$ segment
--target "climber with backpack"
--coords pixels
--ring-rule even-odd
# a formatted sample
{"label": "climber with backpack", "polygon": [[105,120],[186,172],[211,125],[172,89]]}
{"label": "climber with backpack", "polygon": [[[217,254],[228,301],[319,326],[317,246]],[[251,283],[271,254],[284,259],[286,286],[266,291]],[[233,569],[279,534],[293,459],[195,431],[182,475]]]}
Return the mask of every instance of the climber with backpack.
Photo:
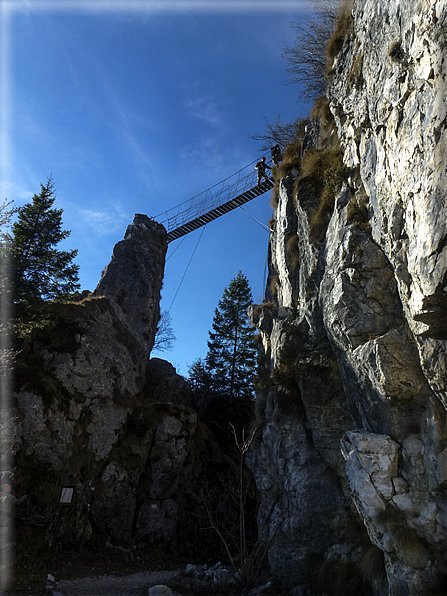
{"label": "climber with backpack", "polygon": [[255,166],[256,171],[257,169],[257,185],[259,186],[261,182],[261,180],[263,177],[267,183],[269,179],[269,178],[266,173],[266,168],[271,169],[271,167],[266,164],[265,160],[266,160],[265,156],[263,156],[261,160]]}

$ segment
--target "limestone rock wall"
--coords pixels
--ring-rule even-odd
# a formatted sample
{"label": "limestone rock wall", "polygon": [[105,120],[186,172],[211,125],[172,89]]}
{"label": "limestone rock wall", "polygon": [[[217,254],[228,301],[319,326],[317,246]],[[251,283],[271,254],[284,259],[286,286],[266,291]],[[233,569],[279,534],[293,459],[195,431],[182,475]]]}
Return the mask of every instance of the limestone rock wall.
{"label": "limestone rock wall", "polygon": [[[337,559],[354,564],[353,574],[368,585],[356,593],[405,594],[441,593],[446,577],[445,559],[447,498],[445,494],[447,429],[446,400],[447,364],[446,346],[447,264],[447,153],[446,149],[447,7],[444,0],[418,1],[365,0],[351,3],[350,28],[330,74],[328,101],[335,121],[332,142],[339,138],[345,164],[350,170],[330,212],[323,235],[314,234],[318,199],[296,170],[287,172],[279,184],[275,226],[270,242],[270,283],[264,304],[252,309],[252,318],[262,334],[261,356],[265,377],[257,399],[257,414],[263,430],[261,442],[249,455],[261,497],[259,524],[264,537],[276,532],[269,555],[274,572],[283,577],[312,575],[310,562],[318,554],[320,571]],[[382,558],[382,575],[373,581],[364,562],[370,552]],[[302,146],[316,149],[314,122]],[[355,540],[350,532],[350,520],[361,522]],[[299,259],[288,258],[292,236]],[[324,147],[322,130],[317,147]]]}
{"label": "limestone rock wall", "polygon": [[[205,525],[205,499],[199,498],[204,486],[200,479],[211,477],[202,471],[221,457],[209,431],[199,422],[191,404],[191,388],[168,362],[150,357],[159,316],[159,304],[167,242],[166,232],[162,226],[142,215],[136,215],[123,240],[115,246],[112,259],[95,291],[78,303],[54,304],[51,324],[35,334],[21,346],[17,364],[14,417],[16,424],[15,444],[15,478],[18,494],[28,493],[29,497],[21,507],[18,539],[29,545],[31,535],[36,544],[33,555],[37,557],[50,543],[75,546],[97,540],[99,544],[151,546],[182,552],[206,551],[212,539],[199,530]],[[59,514],[59,496],[63,486],[74,487],[74,501]]]}

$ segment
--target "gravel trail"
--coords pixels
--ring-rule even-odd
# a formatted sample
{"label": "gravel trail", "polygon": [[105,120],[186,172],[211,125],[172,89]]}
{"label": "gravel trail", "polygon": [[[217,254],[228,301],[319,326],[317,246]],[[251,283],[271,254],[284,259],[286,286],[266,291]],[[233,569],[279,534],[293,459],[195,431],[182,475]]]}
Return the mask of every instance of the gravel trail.
{"label": "gravel trail", "polygon": [[64,596],[138,596],[143,595],[147,596],[149,588],[160,584],[165,584],[180,574],[180,570],[167,570],[165,571],[151,571],[135,573],[127,576],[120,576],[106,575],[95,577],[58,581],[55,590]]}

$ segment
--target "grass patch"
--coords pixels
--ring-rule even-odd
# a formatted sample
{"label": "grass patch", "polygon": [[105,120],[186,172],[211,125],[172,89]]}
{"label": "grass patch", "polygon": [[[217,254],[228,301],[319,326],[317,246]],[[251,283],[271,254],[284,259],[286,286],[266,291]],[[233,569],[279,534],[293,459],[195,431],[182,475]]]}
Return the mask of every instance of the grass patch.
{"label": "grass patch", "polygon": [[309,149],[303,156],[300,180],[306,178],[307,183],[318,193],[322,194],[323,192],[334,197],[340,189],[343,181],[348,177],[350,170],[343,162],[343,152],[339,145],[321,150],[313,149]]}
{"label": "grass patch", "polygon": [[351,225],[355,225],[360,228],[365,229],[370,229],[368,207],[368,198],[365,192],[360,194],[353,195],[347,207],[347,224]]}
{"label": "grass patch", "polygon": [[289,264],[294,271],[298,268],[300,261],[299,242],[298,235],[294,234],[296,235],[291,236],[286,243],[286,252],[288,259]]}
{"label": "grass patch", "polygon": [[343,596],[357,596],[360,594],[363,596],[372,596],[372,591],[370,587],[361,576],[354,562],[347,562],[335,559],[325,561],[321,566],[318,573],[318,586],[326,592],[332,595]]}
{"label": "grass patch", "polygon": [[320,128],[318,146],[317,148],[322,148],[331,141],[327,141],[336,134],[336,126],[334,117],[329,107],[329,101],[327,97],[323,96],[324,97],[317,98],[314,103],[312,108],[311,115],[312,119],[319,120]]}
{"label": "grass patch", "polygon": [[335,58],[341,50],[346,40],[352,32],[354,20],[352,14],[353,0],[342,0],[340,3],[339,13],[331,36],[328,41],[326,48],[326,72],[328,73],[333,66]]}
{"label": "grass patch", "polygon": [[309,238],[313,242],[319,243],[323,241],[335,204],[335,198],[332,194],[324,193],[320,196],[320,201],[317,209],[313,215],[310,223]]}
{"label": "grass patch", "polygon": [[276,170],[276,176],[280,179],[286,176],[293,168],[300,169],[302,143],[301,141],[297,141],[287,146],[283,153],[283,160],[278,166]]}
{"label": "grass patch", "polygon": [[282,161],[276,166],[272,172],[272,175],[277,182],[289,174],[294,168],[299,170],[300,168],[301,156],[303,143],[306,133],[306,127],[310,122],[309,118],[301,119],[293,142],[286,146],[282,154]]}
{"label": "grass patch", "polygon": [[280,283],[279,274],[275,274],[272,279],[270,283],[270,293],[273,298],[276,299],[278,294],[279,288]]}
{"label": "grass patch", "polygon": [[311,111],[311,118],[314,120],[318,118],[320,122],[320,126],[325,127],[329,126],[334,124],[334,118],[331,111],[330,111],[328,98],[325,95],[316,99],[313,104]]}
{"label": "grass patch", "polygon": [[377,524],[386,526],[387,530],[391,532],[394,527],[401,525],[406,525],[406,516],[401,510],[394,506],[388,506],[382,510],[377,513],[375,520]]}
{"label": "grass patch", "polygon": [[350,88],[355,88],[360,91],[364,83],[363,70],[363,60],[364,56],[361,52],[353,61],[348,80]]}
{"label": "grass patch", "polygon": [[310,149],[303,155],[301,173],[298,184],[304,183],[313,190],[314,193],[319,196],[319,201],[318,206],[313,214],[310,222],[309,237],[311,241],[320,242],[323,240],[334,206],[335,198],[341,187],[344,180],[348,177],[350,170],[343,162],[343,153],[341,149],[338,145],[319,150],[315,149]]}
{"label": "grass patch", "polygon": [[389,506],[377,514],[376,519],[377,523],[385,526],[390,535],[398,554],[407,562],[411,564],[416,561],[415,566],[419,566],[419,561],[426,559],[426,551],[421,539],[417,536],[412,528],[408,524],[406,515],[396,507]]}
{"label": "grass patch", "polygon": [[265,300],[260,304],[253,305],[252,315],[256,325],[256,323],[261,315],[266,312],[271,316],[273,316],[277,310],[277,306],[274,302]]}
{"label": "grass patch", "polygon": [[295,169],[299,172],[301,163],[302,137],[285,148],[282,161],[275,169],[272,173],[275,181],[275,185],[272,192],[271,206],[276,209],[278,205],[279,191],[279,184],[280,180],[288,175]]}
{"label": "grass patch", "polygon": [[361,575],[368,583],[372,584],[375,582],[386,582],[386,573],[384,555],[381,549],[374,545],[372,545],[364,551],[357,562],[358,567]]}

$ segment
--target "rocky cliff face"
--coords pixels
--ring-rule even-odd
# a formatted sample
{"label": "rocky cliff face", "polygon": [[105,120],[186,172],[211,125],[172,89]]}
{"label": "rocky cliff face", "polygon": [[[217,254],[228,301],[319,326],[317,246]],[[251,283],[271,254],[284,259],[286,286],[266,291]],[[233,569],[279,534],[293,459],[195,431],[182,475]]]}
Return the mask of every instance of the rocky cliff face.
{"label": "rocky cliff face", "polygon": [[[309,587],[309,593],[401,596],[446,593],[447,490],[447,195],[446,186],[447,8],[445,0],[364,0],[351,3],[348,31],[333,64],[327,98],[301,143],[291,147],[277,173],[276,210],[269,248],[270,269],[265,303],[251,308],[251,318],[261,332],[260,371],[256,412],[259,429],[246,458],[256,479],[259,498],[258,523],[260,538],[266,540],[271,571],[280,580]],[[55,304],[52,325],[23,345],[17,368],[16,419],[18,423],[15,441],[18,491],[29,492],[24,519],[35,528],[35,551],[55,538],[59,491],[64,485],[76,488],[73,504],[60,519],[59,537],[76,544],[98,536],[115,544],[166,545],[190,553],[208,539],[199,531],[211,502],[224,511],[229,465],[190,405],[190,388],[168,363],[150,358],[156,328],[166,246],[166,230],[144,216],[135,216],[94,293],[78,304]]]}
{"label": "rocky cliff face", "polygon": [[[265,303],[252,309],[252,319],[261,331],[264,372],[256,407],[263,438],[250,455],[250,465],[256,477],[261,500],[258,522],[262,536],[274,539],[268,555],[275,575],[311,583],[317,575],[324,590],[338,590],[330,570],[340,563],[341,593],[406,594],[441,593],[446,580],[445,551],[447,533],[446,458],[447,436],[446,391],[447,376],[446,333],[447,285],[447,195],[446,162],[447,7],[445,2],[367,0],[353,3],[348,34],[333,64],[327,96],[331,116],[312,122],[291,166],[283,168],[279,185],[274,230],[270,240],[270,276]],[[332,204],[314,181],[318,174],[308,169],[309,159],[333,157],[340,146],[347,171]]]}
{"label": "rocky cliff face", "polygon": [[[208,430],[199,422],[190,402],[190,387],[168,362],[150,358],[159,315],[159,304],[167,242],[166,229],[145,216],[136,215],[123,240],[115,246],[111,260],[94,292],[78,303],[54,304],[52,322],[24,344],[18,358],[14,415],[17,425],[14,447],[16,454],[15,480],[19,494],[27,492],[30,498],[20,508],[19,540],[23,543],[22,552],[33,542],[33,557],[39,557],[51,543],[56,548],[59,542],[73,546],[94,542],[101,544],[165,547],[173,552],[205,552],[215,538],[199,530],[205,525],[207,501],[204,478],[217,487],[226,472],[218,473],[226,465]],[[71,506],[59,511],[60,489],[67,486],[75,488]],[[205,473],[212,464],[213,471]]]}

